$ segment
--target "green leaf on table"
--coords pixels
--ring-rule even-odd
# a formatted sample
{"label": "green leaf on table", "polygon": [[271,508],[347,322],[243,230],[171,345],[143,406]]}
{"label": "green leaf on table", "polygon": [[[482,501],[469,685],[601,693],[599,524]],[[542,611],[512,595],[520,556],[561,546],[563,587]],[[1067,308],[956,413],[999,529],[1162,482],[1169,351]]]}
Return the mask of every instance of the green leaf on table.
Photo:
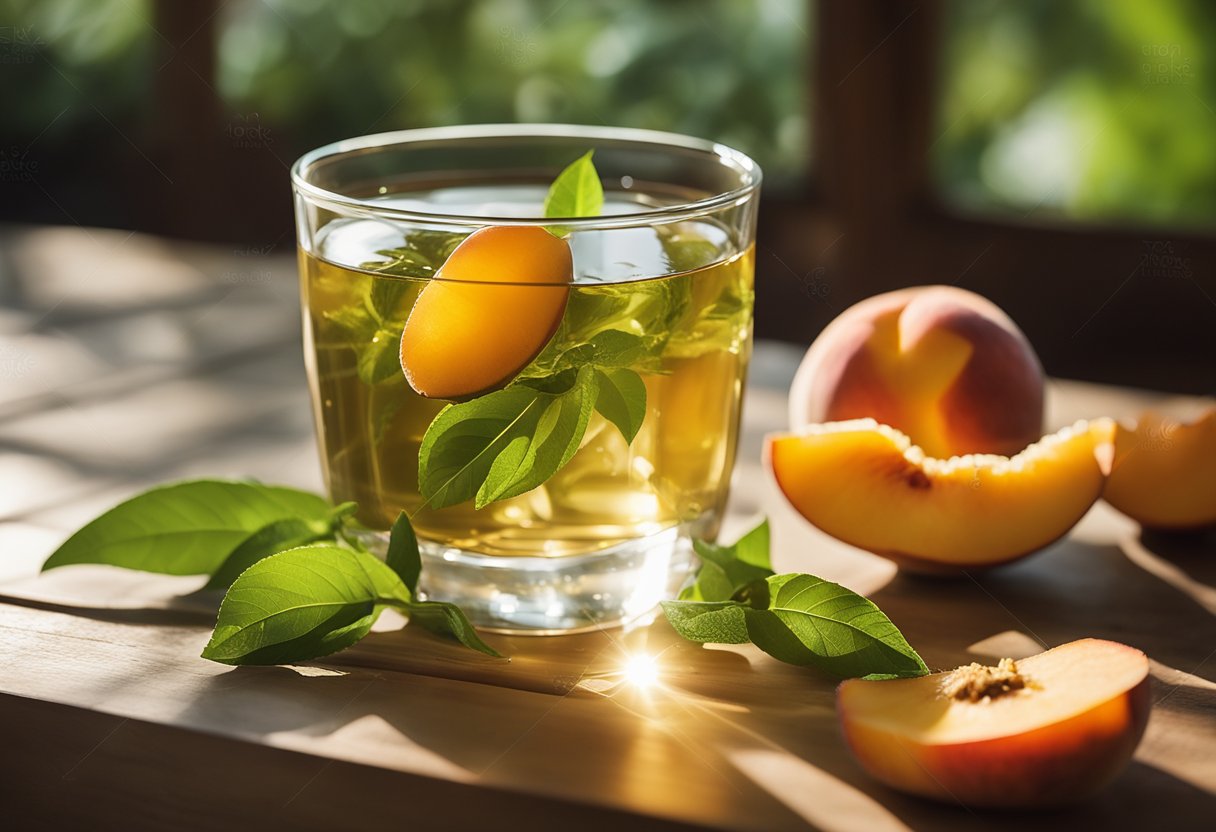
{"label": "green leaf on table", "polygon": [[70,537],[43,565],[43,571],[70,564],[103,564],[172,575],[212,574],[249,538],[277,521],[296,520],[308,524],[328,525],[332,508],[321,496],[293,489],[247,482],[200,480],[158,487],[131,498],[92,521]]}
{"label": "green leaf on table", "polygon": [[386,555],[386,564],[402,579],[412,596],[417,593],[417,586],[422,567],[421,558],[417,537],[407,513],[402,510],[392,527]]}
{"label": "green leaf on table", "polygon": [[[543,205],[543,215],[547,218],[567,218],[592,217],[600,214],[604,200],[602,184],[592,160],[594,151],[588,151],[564,169],[551,184]],[[568,229],[561,226],[551,226],[548,230],[557,236],[564,236]]]}
{"label": "green leaf on table", "polygon": [[681,593],[681,599],[704,601],[716,601],[732,599],[758,582],[762,582],[773,574],[769,555],[770,532],[768,523],[766,519],[731,545],[722,545],[694,539],[693,546],[702,563],[694,582]]}
{"label": "green leaf on table", "polygon": [[929,670],[890,619],[867,599],[839,585],[805,574],[774,575],[771,568],[769,526],[765,520],[730,546],[697,541],[693,542],[702,563],[692,584],[681,592],[679,599],[662,603],[666,618],[679,635],[691,641],[703,643],[751,643],[783,662],[814,667],[836,677],[894,678],[924,675]]}
{"label": "green leaf on table", "polygon": [[302,520],[298,518],[289,518],[269,523],[242,541],[213,573],[204,589],[219,589],[229,586],[240,574],[259,560],[282,551],[315,542],[333,534],[329,523]]}
{"label": "green leaf on table", "polygon": [[724,569],[717,564],[710,561],[703,561],[697,571],[693,582],[683,588],[679,594],[679,600],[700,601],[722,601],[731,600],[736,590],[735,586],[728,577]]}
{"label": "green leaf on table", "polygon": [[438,414],[425,433],[419,452],[419,488],[427,504],[435,509],[474,499],[478,509],[494,501],[516,496],[539,486],[566,464],[579,446],[595,403],[597,383],[593,369],[585,368],[562,379],[549,379],[542,389],[522,383],[460,404],[449,405]]}
{"label": "green leaf on table", "polygon": [[637,372],[622,368],[596,369],[598,390],[595,402],[595,410],[619,429],[627,443],[631,443],[642,425],[646,414],[646,402],[647,394],[645,384]]}
{"label": "green leaf on table", "polygon": [[454,639],[465,646],[491,656],[502,658],[501,654],[482,640],[459,607],[451,603],[435,601],[416,601],[410,603],[406,609],[411,624],[417,624],[432,633]]}
{"label": "green leaf on table", "polygon": [[846,588],[810,575],[793,573],[768,577],[770,600],[768,610],[745,608],[748,634],[756,646],[778,659],[788,663],[813,666],[834,676],[844,678],[880,674],[903,677],[924,675],[929,672],[924,662],[886,615],[872,602]]}
{"label": "green leaf on table", "polygon": [[317,544],[283,551],[259,561],[239,575],[222,602],[215,630],[201,656],[226,664],[281,664],[318,658],[349,647],[368,633],[384,607],[408,605],[412,597],[400,577],[374,556],[334,545]]}
{"label": "green leaf on table", "polygon": [[662,607],[668,621],[681,637],[697,643],[747,643],[750,639],[747,628],[744,605],[734,601],[703,601],[675,600],[662,602]]}

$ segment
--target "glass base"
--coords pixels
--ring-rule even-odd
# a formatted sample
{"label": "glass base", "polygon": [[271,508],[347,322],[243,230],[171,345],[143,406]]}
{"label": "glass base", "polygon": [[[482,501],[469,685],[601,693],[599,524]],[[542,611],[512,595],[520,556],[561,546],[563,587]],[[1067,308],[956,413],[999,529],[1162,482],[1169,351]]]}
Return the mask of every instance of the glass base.
{"label": "glass base", "polygon": [[539,635],[572,633],[623,624],[652,610],[660,601],[674,596],[694,566],[689,536],[678,526],[592,554],[549,558],[490,556],[419,540],[423,564],[420,596],[457,603],[477,628],[494,632]]}

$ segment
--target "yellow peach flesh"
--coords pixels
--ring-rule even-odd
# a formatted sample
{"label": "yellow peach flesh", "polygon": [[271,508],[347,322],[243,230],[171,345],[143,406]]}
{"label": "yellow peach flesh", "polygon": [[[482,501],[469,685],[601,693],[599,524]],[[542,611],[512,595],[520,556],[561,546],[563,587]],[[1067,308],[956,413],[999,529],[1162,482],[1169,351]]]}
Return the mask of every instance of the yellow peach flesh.
{"label": "yellow peach flesh", "polygon": [[1103,496],[1114,507],[1147,527],[1165,529],[1190,529],[1216,525],[1216,406],[1192,423],[1183,423],[1152,413],[1146,413],[1133,425],[1119,424],[1116,434],[1114,463]]}
{"label": "yellow peach flesh", "polygon": [[1011,458],[992,455],[971,455],[943,460],[928,457],[895,429],[868,419],[808,426],[799,434],[775,435],[768,440],[768,461],[779,487],[796,510],[818,528],[847,543],[893,559],[902,565],[927,571],[995,565],[1038,550],[1067,532],[1089,509],[1101,493],[1109,459],[1113,423],[1108,420],[1080,422],[1040,441]]}
{"label": "yellow peach flesh", "polygon": [[417,298],[401,338],[401,364],[408,382],[420,394],[434,399],[464,400],[505,385],[540,352],[558,327],[567,302],[574,269],[569,244],[541,228],[529,226],[497,226],[478,230],[462,241]]}
{"label": "yellow peach flesh", "polygon": [[1023,689],[974,702],[950,697],[945,688],[953,672],[890,682],[850,680],[839,686],[837,700],[841,725],[851,749],[866,770],[890,786],[921,795],[978,806],[1029,806],[1061,803],[1086,796],[1113,778],[1131,757],[1147,722],[1149,707],[1148,660],[1139,650],[1109,641],[1083,639],[1016,663],[1027,684]]}

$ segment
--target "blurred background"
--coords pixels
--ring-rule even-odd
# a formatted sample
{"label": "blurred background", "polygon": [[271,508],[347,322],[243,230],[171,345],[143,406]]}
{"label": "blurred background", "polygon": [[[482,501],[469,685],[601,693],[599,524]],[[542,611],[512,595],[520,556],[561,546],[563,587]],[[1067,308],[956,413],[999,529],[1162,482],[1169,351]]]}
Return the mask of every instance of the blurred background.
{"label": "blurred background", "polygon": [[[657,128],[718,139],[754,155],[766,172],[758,249],[757,334],[804,344],[850,303],[879,291],[917,283],[951,283],[982,293],[1003,306],[1026,331],[1052,374],[1189,392],[1216,393],[1216,3],[1202,0],[679,0],[655,4],[634,0],[342,0],[0,0],[0,94],[7,103],[0,126],[0,215],[10,238],[30,225],[106,227],[218,244],[228,253],[289,256],[293,245],[288,167],[306,149],[346,137],[403,128],[480,122],[553,121]],[[20,288],[0,280],[0,303],[20,304]]]}

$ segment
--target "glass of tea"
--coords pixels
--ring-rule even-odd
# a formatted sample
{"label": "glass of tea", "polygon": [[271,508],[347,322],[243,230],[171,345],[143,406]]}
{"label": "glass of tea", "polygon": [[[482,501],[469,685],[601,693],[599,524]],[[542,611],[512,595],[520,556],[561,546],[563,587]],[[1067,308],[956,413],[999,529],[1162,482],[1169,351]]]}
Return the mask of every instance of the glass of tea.
{"label": "glass of tea", "polygon": [[434,599],[456,602],[481,627],[505,632],[560,633],[620,623],[644,614],[679,588],[693,565],[692,540],[717,536],[737,446],[741,402],[752,334],[754,238],[760,169],[744,154],[713,142],[652,131],[557,125],[495,125],[402,131],[339,142],[304,155],[293,168],[306,357],[323,468],[331,499],[355,502],[365,544],[381,552],[401,511],[412,520],[424,561],[421,590]]}

